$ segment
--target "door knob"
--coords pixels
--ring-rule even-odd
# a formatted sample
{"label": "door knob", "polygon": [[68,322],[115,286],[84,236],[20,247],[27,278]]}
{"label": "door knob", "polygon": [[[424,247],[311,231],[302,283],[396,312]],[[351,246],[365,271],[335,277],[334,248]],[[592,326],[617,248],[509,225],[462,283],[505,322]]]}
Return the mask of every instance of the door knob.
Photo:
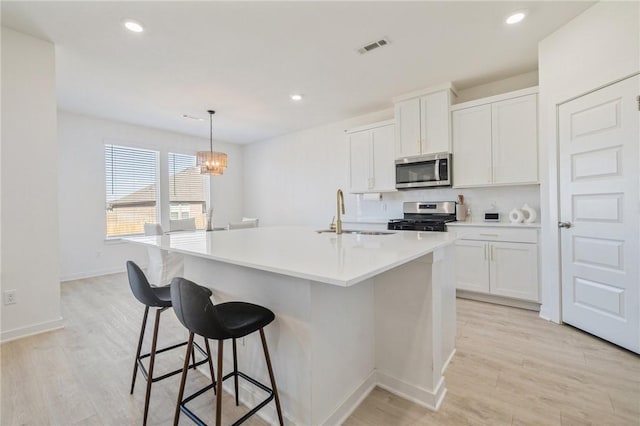
{"label": "door knob", "polygon": [[570,222],[564,222],[560,221],[562,222],[558,222],[558,227],[561,228],[570,228],[572,227],[572,223]]}

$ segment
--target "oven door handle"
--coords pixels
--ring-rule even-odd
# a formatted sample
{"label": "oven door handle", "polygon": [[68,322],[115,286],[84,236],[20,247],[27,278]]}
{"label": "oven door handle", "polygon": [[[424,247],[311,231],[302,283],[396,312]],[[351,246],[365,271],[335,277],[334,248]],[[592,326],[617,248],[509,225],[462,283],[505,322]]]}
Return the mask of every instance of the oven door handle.
{"label": "oven door handle", "polygon": [[440,169],[439,171],[440,163],[440,159],[436,159],[438,160],[435,160],[435,165],[434,176],[436,181],[440,181]]}

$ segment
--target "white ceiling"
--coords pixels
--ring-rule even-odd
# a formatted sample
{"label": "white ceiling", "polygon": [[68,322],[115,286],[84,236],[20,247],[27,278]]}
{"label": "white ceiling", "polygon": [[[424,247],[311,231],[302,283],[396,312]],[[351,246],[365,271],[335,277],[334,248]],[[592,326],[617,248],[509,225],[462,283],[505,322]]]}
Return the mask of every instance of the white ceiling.
{"label": "white ceiling", "polygon": [[[2,25],[55,42],[58,101],[61,109],[208,138],[208,123],[184,119],[183,113],[207,119],[206,109],[215,108],[214,138],[231,142],[247,143],[389,107],[393,96],[452,80],[461,89],[537,69],[537,42],[590,6],[593,2],[267,2],[54,2],[2,1]],[[386,36],[392,44],[363,56],[356,52],[357,47]],[[527,19],[516,26],[507,26],[503,21],[510,12],[524,8],[530,10]],[[124,30],[122,20],[129,17],[143,23],[147,31],[139,35]],[[302,102],[293,104],[288,95],[297,91],[305,94]]]}

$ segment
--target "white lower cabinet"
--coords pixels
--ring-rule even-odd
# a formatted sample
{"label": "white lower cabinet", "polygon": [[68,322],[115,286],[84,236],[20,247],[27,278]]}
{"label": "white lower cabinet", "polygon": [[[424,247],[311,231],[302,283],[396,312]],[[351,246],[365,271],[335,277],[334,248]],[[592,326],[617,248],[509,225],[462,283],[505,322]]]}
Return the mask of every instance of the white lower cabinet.
{"label": "white lower cabinet", "polygon": [[479,292],[490,293],[489,270],[489,263],[487,257],[487,247],[488,243],[480,241],[476,241],[458,240],[455,245],[456,267],[456,288]]}
{"label": "white lower cabinet", "polygon": [[478,232],[467,229],[461,229],[457,232],[462,238],[455,242],[456,270],[456,289],[535,302],[539,302],[538,261],[537,230],[489,230],[483,228]]}

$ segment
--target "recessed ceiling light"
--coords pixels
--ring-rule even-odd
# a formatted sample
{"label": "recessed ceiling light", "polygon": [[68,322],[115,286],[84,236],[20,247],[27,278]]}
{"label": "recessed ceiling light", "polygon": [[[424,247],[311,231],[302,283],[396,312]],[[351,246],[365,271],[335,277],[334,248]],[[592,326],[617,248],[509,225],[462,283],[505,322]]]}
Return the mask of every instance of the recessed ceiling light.
{"label": "recessed ceiling light", "polygon": [[303,96],[300,94],[294,94],[290,95],[291,100],[295,101],[299,101],[302,100]]}
{"label": "recessed ceiling light", "polygon": [[144,31],[144,27],[138,22],[133,20],[125,20],[124,22],[124,26],[129,30],[136,33],[140,33]]}
{"label": "recessed ceiling light", "polygon": [[526,12],[525,11],[521,11],[513,14],[508,17],[505,22],[510,25],[512,25],[522,21],[526,16]]}

